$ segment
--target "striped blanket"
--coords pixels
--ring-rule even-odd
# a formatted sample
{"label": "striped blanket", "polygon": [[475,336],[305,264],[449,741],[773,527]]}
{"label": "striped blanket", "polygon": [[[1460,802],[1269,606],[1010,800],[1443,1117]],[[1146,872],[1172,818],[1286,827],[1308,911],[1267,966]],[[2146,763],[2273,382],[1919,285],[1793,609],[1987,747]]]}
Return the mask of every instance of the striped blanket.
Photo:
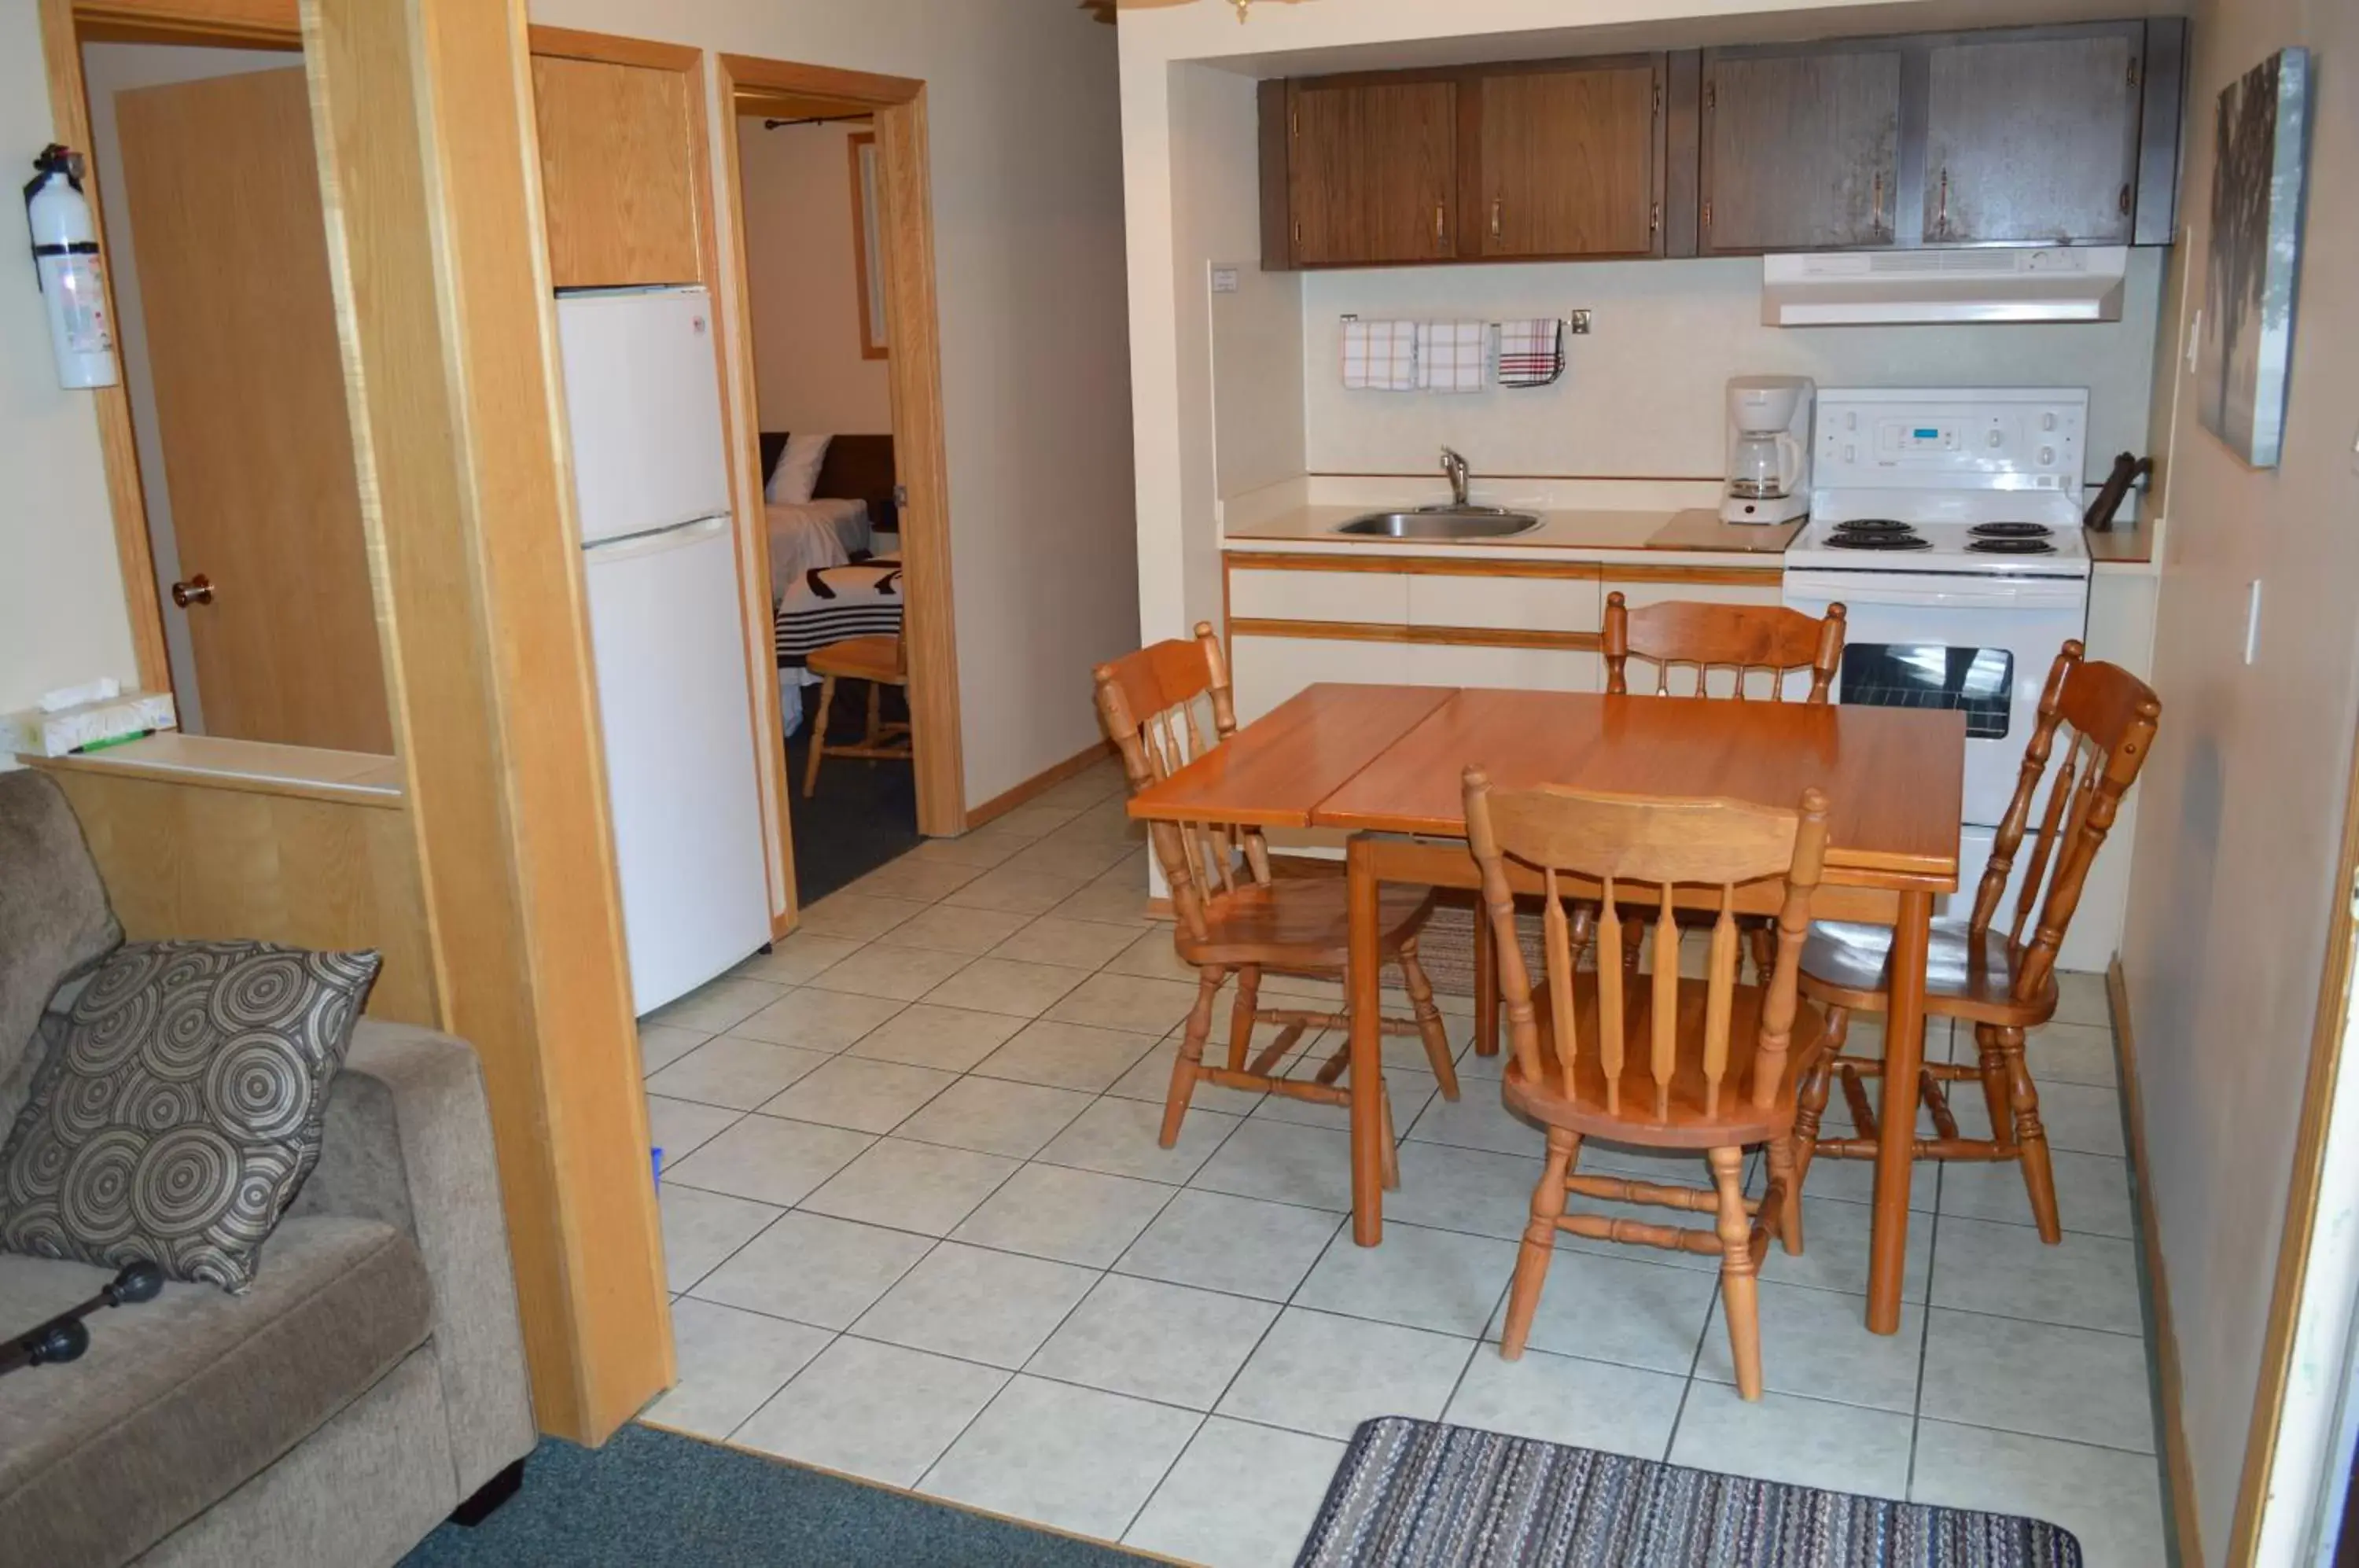
{"label": "striped blanket", "polygon": [[810,654],[820,648],[861,636],[899,636],[902,627],[904,603],[900,561],[882,559],[869,561],[812,569],[792,580],[774,608],[774,644],[778,668],[801,673],[809,683],[805,666]]}

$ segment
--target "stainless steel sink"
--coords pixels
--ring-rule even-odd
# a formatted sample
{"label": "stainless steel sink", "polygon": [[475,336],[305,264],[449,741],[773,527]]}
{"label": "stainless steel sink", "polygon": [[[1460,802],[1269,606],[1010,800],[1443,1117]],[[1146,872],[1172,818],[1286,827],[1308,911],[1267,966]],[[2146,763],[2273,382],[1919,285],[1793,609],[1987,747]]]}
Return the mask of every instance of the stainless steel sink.
{"label": "stainless steel sink", "polygon": [[1363,515],[1338,526],[1333,531],[1344,535],[1401,539],[1459,539],[1514,536],[1538,527],[1540,519],[1535,515],[1479,506],[1458,507],[1452,506],[1377,512]]}

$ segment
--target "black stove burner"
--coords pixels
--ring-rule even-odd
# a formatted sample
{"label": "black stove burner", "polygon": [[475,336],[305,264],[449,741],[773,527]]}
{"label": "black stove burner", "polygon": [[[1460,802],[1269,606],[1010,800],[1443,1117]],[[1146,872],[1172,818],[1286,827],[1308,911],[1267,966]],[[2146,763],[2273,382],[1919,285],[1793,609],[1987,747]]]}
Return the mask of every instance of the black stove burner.
{"label": "black stove burner", "polygon": [[1911,525],[1895,518],[1860,518],[1836,523],[1835,528],[1836,533],[1858,536],[1891,536],[1907,534],[1912,531]]}
{"label": "black stove burner", "polygon": [[1995,539],[2045,539],[2052,537],[2054,531],[2046,525],[2025,521],[1995,521],[1974,526],[1968,530],[1973,538]]}
{"label": "black stove burner", "polygon": [[1993,538],[1989,537],[1974,539],[1966,547],[1969,552],[1999,555],[2049,555],[2057,553],[2055,546],[2043,539],[2008,536]]}
{"label": "black stove burner", "polygon": [[1932,549],[1932,541],[1905,528],[1901,531],[1846,532],[1839,530],[1823,541],[1830,549],[1877,551],[1910,551]]}

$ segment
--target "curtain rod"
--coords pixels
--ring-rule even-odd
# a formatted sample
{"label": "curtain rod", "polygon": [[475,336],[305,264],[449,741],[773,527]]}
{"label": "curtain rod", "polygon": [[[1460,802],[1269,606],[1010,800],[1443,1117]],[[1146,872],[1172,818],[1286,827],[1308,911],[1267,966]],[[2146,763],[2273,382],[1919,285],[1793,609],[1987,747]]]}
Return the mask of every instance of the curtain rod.
{"label": "curtain rod", "polygon": [[766,118],[762,123],[765,129],[768,130],[802,125],[866,120],[872,117],[869,113],[830,116],[814,116],[794,119]]}

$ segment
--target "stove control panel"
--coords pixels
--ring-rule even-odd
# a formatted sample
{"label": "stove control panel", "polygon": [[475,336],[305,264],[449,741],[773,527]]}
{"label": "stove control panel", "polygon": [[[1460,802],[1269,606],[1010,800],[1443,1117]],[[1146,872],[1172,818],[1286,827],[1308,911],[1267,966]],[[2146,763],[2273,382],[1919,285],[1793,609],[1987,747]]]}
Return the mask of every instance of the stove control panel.
{"label": "stove control panel", "polygon": [[2052,491],[2077,495],[2082,484],[2088,393],[2082,389],[1822,389],[1816,406],[1813,483],[1816,487],[1931,488]]}

